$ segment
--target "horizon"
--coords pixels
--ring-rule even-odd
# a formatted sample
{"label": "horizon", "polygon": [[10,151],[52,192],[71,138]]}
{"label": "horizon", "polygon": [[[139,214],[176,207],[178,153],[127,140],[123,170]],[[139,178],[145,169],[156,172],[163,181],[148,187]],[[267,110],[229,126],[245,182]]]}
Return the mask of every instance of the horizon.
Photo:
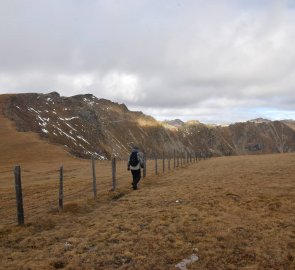
{"label": "horizon", "polygon": [[184,121],[195,119],[203,123],[226,124],[245,121],[261,117],[272,120],[287,119],[295,119],[295,92],[293,88],[295,84],[295,7],[293,1],[242,0],[208,1],[177,0],[167,1],[144,0],[108,1],[62,1],[54,0],[41,2],[36,0],[1,1],[0,6],[0,88],[7,93],[49,91],[56,91],[65,96],[89,93],[117,102],[126,104],[131,110],[142,111],[160,120],[180,118]]}

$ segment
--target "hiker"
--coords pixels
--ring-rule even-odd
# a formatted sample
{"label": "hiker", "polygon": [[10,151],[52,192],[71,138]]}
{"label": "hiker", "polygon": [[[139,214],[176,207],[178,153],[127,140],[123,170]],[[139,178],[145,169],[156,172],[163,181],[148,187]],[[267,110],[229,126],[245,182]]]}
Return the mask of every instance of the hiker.
{"label": "hiker", "polygon": [[141,168],[145,167],[144,166],[143,158],[140,152],[138,147],[134,146],[131,153],[128,161],[128,165],[127,169],[131,171],[133,179],[132,184],[132,188],[135,190],[137,190],[137,185],[139,182],[141,178]]}

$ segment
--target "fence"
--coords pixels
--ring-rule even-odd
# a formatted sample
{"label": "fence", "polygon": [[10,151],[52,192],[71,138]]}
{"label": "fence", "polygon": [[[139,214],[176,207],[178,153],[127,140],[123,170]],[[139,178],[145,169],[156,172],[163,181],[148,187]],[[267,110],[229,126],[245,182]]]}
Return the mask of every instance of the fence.
{"label": "fence", "polygon": [[[119,160],[113,157],[111,161],[98,161],[92,158],[90,163],[88,160],[73,162],[67,165],[61,166],[58,170],[51,165],[45,164],[35,167],[23,169],[19,166],[14,167],[14,184],[3,185],[0,192],[1,198],[0,224],[4,225],[13,224],[23,225],[26,221],[35,216],[50,211],[63,211],[65,203],[69,203],[74,202],[80,199],[88,199],[93,198],[97,200],[105,200],[109,199],[110,193],[120,192],[128,187],[130,188],[131,178],[130,172],[127,171],[127,160]],[[187,152],[181,152],[174,151],[173,155],[167,155],[163,152],[162,157],[144,158],[144,168],[142,174],[143,178],[152,175],[157,175],[172,171],[203,159],[207,159],[210,156],[203,153]],[[6,177],[11,177],[11,171],[5,170]]]}

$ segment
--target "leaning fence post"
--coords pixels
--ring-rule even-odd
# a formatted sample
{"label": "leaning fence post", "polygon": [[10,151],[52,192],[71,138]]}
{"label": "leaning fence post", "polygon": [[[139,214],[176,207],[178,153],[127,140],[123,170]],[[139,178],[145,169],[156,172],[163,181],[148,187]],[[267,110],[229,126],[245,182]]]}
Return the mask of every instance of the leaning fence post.
{"label": "leaning fence post", "polygon": [[93,156],[92,157],[92,168],[93,184],[93,188],[94,198],[98,197],[97,196],[96,181],[96,175],[95,164],[95,160]]}
{"label": "leaning fence post", "polygon": [[114,158],[116,157],[112,158],[112,191],[115,191],[116,187],[116,158]]}
{"label": "leaning fence post", "polygon": [[63,166],[61,166],[60,169],[60,174],[59,189],[59,210],[62,210],[63,208],[63,176],[64,178]]}
{"label": "leaning fence post", "polygon": [[17,213],[18,225],[24,225],[24,218],[23,199],[22,194],[21,175],[21,168],[20,166],[16,166],[14,171],[15,179],[15,187],[16,195]]}

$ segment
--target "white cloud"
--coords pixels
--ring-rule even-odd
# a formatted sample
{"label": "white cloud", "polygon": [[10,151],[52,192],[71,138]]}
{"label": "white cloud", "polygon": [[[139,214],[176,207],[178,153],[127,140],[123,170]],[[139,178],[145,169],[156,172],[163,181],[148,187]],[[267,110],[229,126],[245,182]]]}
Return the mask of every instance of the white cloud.
{"label": "white cloud", "polygon": [[0,1],[0,92],[45,92],[54,90],[66,95],[90,92],[99,97],[108,98],[162,118],[180,117],[219,122],[221,114],[227,122],[250,118],[257,113],[278,112],[294,113],[295,90],[295,13],[293,1],[241,0],[170,0],[127,0],[123,2],[112,0],[83,1],[57,0],[42,2],[36,0]]}
{"label": "white cloud", "polygon": [[101,87],[103,91],[109,98],[114,99],[118,99],[126,101],[138,102],[140,99],[144,98],[144,95],[142,91],[139,78],[136,75],[132,74],[127,74],[115,72],[110,72],[103,77],[101,83]]}

